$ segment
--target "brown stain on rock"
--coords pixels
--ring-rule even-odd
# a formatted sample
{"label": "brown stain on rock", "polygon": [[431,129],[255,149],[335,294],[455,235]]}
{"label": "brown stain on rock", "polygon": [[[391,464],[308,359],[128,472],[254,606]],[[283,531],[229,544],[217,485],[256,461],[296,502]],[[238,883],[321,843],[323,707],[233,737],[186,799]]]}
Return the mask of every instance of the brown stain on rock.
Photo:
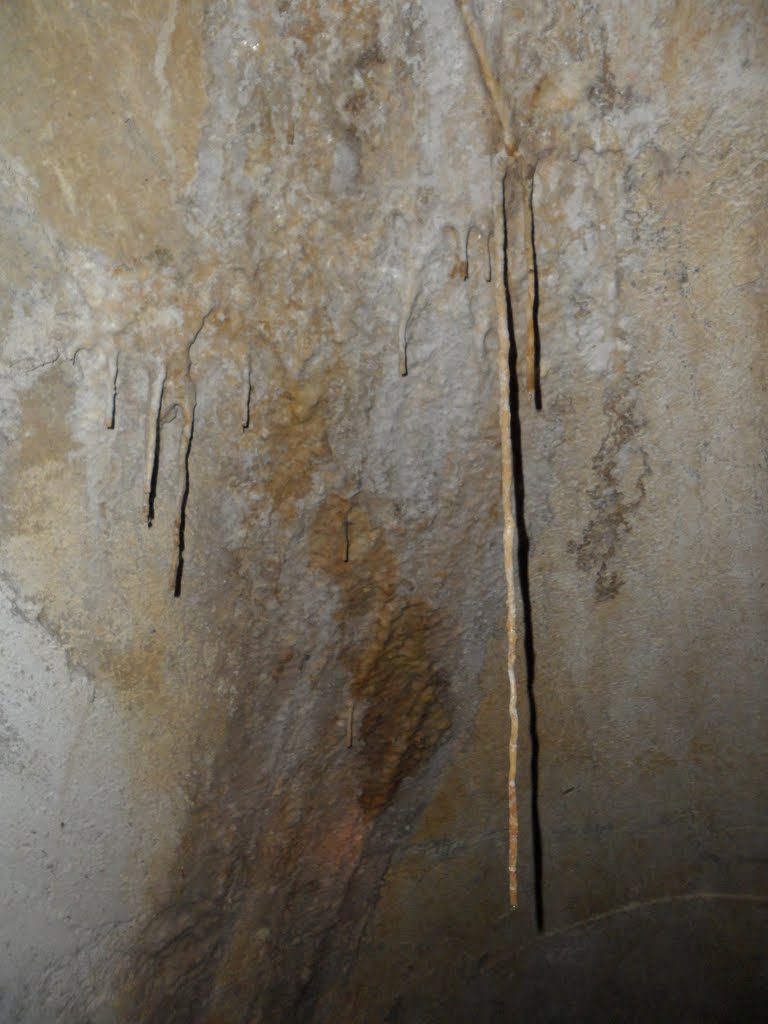
{"label": "brown stain on rock", "polygon": [[435,628],[435,614],[425,602],[416,601],[405,605],[376,637],[356,671],[351,688],[354,697],[366,701],[360,733],[364,748],[365,767],[359,800],[362,808],[370,815],[377,815],[390,803],[401,781],[427,762],[449,729],[451,720],[448,702],[448,680],[439,670],[430,648]]}
{"label": "brown stain on rock", "polygon": [[[401,596],[401,576],[399,566],[383,529],[375,520],[389,510],[385,501],[359,491],[351,500],[334,496],[320,509],[311,538],[313,564],[332,576],[339,586],[340,604],[335,616],[342,629],[346,622],[356,623],[356,635],[364,619],[364,645],[345,640],[338,659],[350,672],[349,693],[355,707],[361,706],[353,741],[360,746],[358,757],[360,784],[358,800],[367,816],[377,816],[392,800],[401,781],[429,760],[449,730],[451,721],[448,679],[440,667],[441,625],[436,611],[425,601],[413,595]],[[348,562],[343,558],[348,547]]]}
{"label": "brown stain on rock", "polygon": [[[329,462],[331,454],[327,433],[328,387],[328,375],[317,373],[305,380],[293,379],[283,372],[270,390],[266,406],[256,413],[257,420],[269,422],[270,440],[270,452],[266,457],[264,469],[264,488],[273,500],[275,509],[285,520],[294,521],[297,514],[297,504],[311,488],[313,472]],[[283,452],[290,452],[290,458],[285,458]]]}
{"label": "brown stain on rock", "polygon": [[[477,688],[477,710],[471,727],[456,745],[430,799],[388,867],[364,937],[344,979],[333,977],[324,1020],[398,1020],[391,1007],[399,995],[410,1006],[421,980],[412,978],[411,966],[427,948],[442,961],[449,962],[465,948],[484,949],[501,920],[507,917],[504,846],[506,842],[508,710],[506,692],[497,684],[505,669],[506,650],[501,627],[493,639]],[[463,979],[459,975],[441,978],[441,987],[450,993],[445,1002],[459,997]],[[431,1019],[450,1019],[439,1015]]]}
{"label": "brown stain on rock", "polygon": [[[239,1016],[270,1019],[273,1008],[293,1005],[316,964],[329,924],[343,902],[374,822],[395,797],[402,780],[424,766],[448,732],[451,714],[447,679],[439,664],[443,632],[435,610],[409,593],[392,550],[400,531],[392,526],[394,510],[387,500],[359,491],[353,497],[331,496],[320,505],[308,536],[311,567],[335,583],[340,598],[336,616],[340,645],[327,666],[330,677],[344,669],[350,696],[357,705],[354,746],[347,750],[336,720],[325,713],[328,703],[322,682],[291,680],[296,651],[276,646],[265,673],[262,665],[247,671],[255,656],[269,657],[259,643],[242,636],[232,657],[246,672],[236,685],[235,704],[218,724],[214,707],[206,713],[208,759],[188,782],[190,807],[157,911],[145,929],[121,988],[120,1005],[126,1012],[137,1006],[149,1007],[143,1021],[223,1020]],[[266,758],[279,724],[284,695],[293,685],[302,695],[300,713],[315,723],[295,748],[280,751],[276,767]],[[218,663],[229,665],[229,652],[220,651]],[[368,638],[362,645],[354,641],[361,632]]]}

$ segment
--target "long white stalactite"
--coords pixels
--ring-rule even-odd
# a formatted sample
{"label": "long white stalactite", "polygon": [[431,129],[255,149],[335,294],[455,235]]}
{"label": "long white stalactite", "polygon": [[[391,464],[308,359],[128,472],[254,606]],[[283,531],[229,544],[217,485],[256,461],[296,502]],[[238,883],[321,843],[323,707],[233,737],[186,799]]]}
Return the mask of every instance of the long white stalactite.
{"label": "long white stalactite", "polygon": [[510,717],[508,795],[509,897],[511,906],[516,908],[518,900],[517,869],[518,835],[517,790],[516,786],[518,727],[516,665],[517,627],[517,602],[515,566],[516,528],[514,497],[512,430],[510,399],[510,362],[511,344],[508,307],[509,295],[506,216],[507,186],[513,176],[511,172],[517,150],[512,131],[512,117],[499,82],[493,73],[481,32],[469,0],[457,0],[467,34],[475,54],[484,84],[489,95],[501,129],[501,150],[493,160],[494,216],[492,273],[497,319],[499,407],[503,528],[503,552],[507,594],[506,632],[507,636],[507,670],[509,686],[509,713]]}
{"label": "long white stalactite", "polygon": [[517,907],[517,867],[518,823],[516,781],[518,726],[516,668],[516,648],[517,644],[515,559],[516,529],[513,492],[513,472],[512,431],[510,400],[510,371],[509,362],[511,347],[508,322],[506,272],[506,236],[505,213],[507,174],[507,161],[496,159],[499,200],[495,207],[493,258],[492,272],[497,315],[499,405],[499,417],[501,444],[501,471],[503,526],[503,551],[507,596],[507,615],[506,619],[510,730],[509,737],[509,768],[508,789],[509,895],[511,906]]}

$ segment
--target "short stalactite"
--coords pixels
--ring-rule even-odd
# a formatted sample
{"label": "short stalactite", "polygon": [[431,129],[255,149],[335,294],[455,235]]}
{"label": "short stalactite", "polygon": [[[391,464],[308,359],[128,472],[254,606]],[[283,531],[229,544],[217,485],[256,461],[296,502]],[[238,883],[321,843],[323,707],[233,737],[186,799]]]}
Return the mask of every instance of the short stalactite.
{"label": "short stalactite", "polygon": [[347,749],[351,749],[353,745],[354,712],[354,700],[351,699],[348,706],[346,724],[346,745]]}
{"label": "short stalactite", "polygon": [[250,353],[246,359],[246,363],[243,372],[243,407],[242,430],[244,432],[250,428],[251,422],[252,373],[252,365]]}
{"label": "short stalactite", "polygon": [[343,525],[344,537],[344,555],[343,559],[344,563],[349,563],[350,559],[350,529],[349,512],[348,510],[344,517]]}
{"label": "short stalactite", "polygon": [[193,385],[189,381],[187,400],[182,408],[182,430],[179,448],[179,474],[177,494],[177,506],[174,527],[175,546],[170,575],[170,589],[176,597],[180,596],[184,562],[186,516],[190,485],[190,458],[194,433],[196,405],[196,398]]}
{"label": "short stalactite", "polygon": [[109,387],[107,399],[105,421],[106,428],[113,431],[115,427],[116,415],[117,397],[119,366],[119,352],[114,350],[107,356],[107,365],[109,381]]}
{"label": "short stalactite", "polygon": [[409,286],[407,298],[400,324],[399,335],[399,370],[400,376],[404,377],[408,376],[408,356],[409,330],[410,322],[412,317],[417,294],[416,281],[416,274],[414,274]]}
{"label": "short stalactite", "polygon": [[[178,404],[182,415],[182,429],[179,448],[178,477],[176,513],[174,521],[174,556],[172,562],[170,576],[170,590],[178,598],[181,594],[186,536],[187,507],[190,490],[190,459],[194,434],[197,399],[197,392],[195,382],[192,376],[192,349],[203,330],[208,319],[213,311],[213,307],[201,317],[200,324],[187,346],[182,382],[183,398]],[[247,366],[250,374],[250,358]]]}
{"label": "short stalactite", "polygon": [[528,291],[526,323],[527,333],[526,356],[526,391],[537,408],[541,408],[539,370],[538,303],[539,302],[538,273],[535,244],[534,191],[535,167],[527,166],[521,160],[521,190],[523,198],[524,234]]}
{"label": "short stalactite", "polygon": [[159,466],[160,444],[160,424],[164,391],[167,378],[167,368],[164,364],[151,380],[148,406],[145,457],[144,490],[144,515],[150,528],[154,518],[154,510]]}
{"label": "short stalactite", "polygon": [[466,274],[465,280],[469,280],[471,274],[477,281],[492,282],[492,265],[493,255],[492,248],[493,242],[491,234],[486,225],[482,227],[473,221],[467,229],[464,246]]}

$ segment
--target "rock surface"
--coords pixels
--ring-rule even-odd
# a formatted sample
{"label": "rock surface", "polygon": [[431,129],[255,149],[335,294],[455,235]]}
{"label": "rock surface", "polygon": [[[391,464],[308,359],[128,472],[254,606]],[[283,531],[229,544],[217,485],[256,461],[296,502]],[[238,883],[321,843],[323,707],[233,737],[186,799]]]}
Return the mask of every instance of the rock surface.
{"label": "rock surface", "polygon": [[[680,985],[679,1020],[719,1020],[726,1001],[743,1020],[766,998],[766,751],[768,420],[764,258],[767,24],[759,3],[482,3],[474,8],[532,175],[542,408],[519,396],[530,586],[519,602],[522,733],[530,727],[529,682],[536,714],[540,864],[532,844],[530,740],[521,753],[520,910],[506,907],[506,688],[495,313],[488,251],[502,196],[493,168],[500,130],[455,3],[372,0],[134,0],[130,4],[11,2],[2,5],[0,368],[0,736],[1,1020],[26,1022],[435,1021],[562,1020],[670,1013],[669,986]],[[510,292],[518,345],[526,332],[527,280],[522,189],[510,181],[506,212]],[[535,931],[537,884],[546,932]]]}

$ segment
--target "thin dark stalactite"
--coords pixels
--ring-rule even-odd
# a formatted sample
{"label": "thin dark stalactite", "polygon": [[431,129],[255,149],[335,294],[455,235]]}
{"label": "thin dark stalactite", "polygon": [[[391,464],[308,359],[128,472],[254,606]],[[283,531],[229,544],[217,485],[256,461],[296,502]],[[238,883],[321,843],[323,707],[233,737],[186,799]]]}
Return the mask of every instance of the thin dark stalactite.
{"label": "thin dark stalactite", "polygon": [[187,506],[190,488],[190,477],[189,464],[194,434],[195,420],[195,408],[193,404],[190,416],[189,434],[183,455],[184,483],[179,512],[177,541],[178,547],[178,559],[173,581],[173,592],[175,597],[180,597],[184,567],[185,538]]}
{"label": "thin dark stalactite", "polygon": [[536,248],[536,235],[534,209],[534,174],[531,178],[531,183],[528,198],[530,217],[530,237],[533,273],[533,299],[530,312],[532,320],[534,337],[534,364],[533,368],[534,378],[534,406],[537,411],[542,411],[541,368],[541,343],[539,323],[539,303],[540,299],[538,262]]}

